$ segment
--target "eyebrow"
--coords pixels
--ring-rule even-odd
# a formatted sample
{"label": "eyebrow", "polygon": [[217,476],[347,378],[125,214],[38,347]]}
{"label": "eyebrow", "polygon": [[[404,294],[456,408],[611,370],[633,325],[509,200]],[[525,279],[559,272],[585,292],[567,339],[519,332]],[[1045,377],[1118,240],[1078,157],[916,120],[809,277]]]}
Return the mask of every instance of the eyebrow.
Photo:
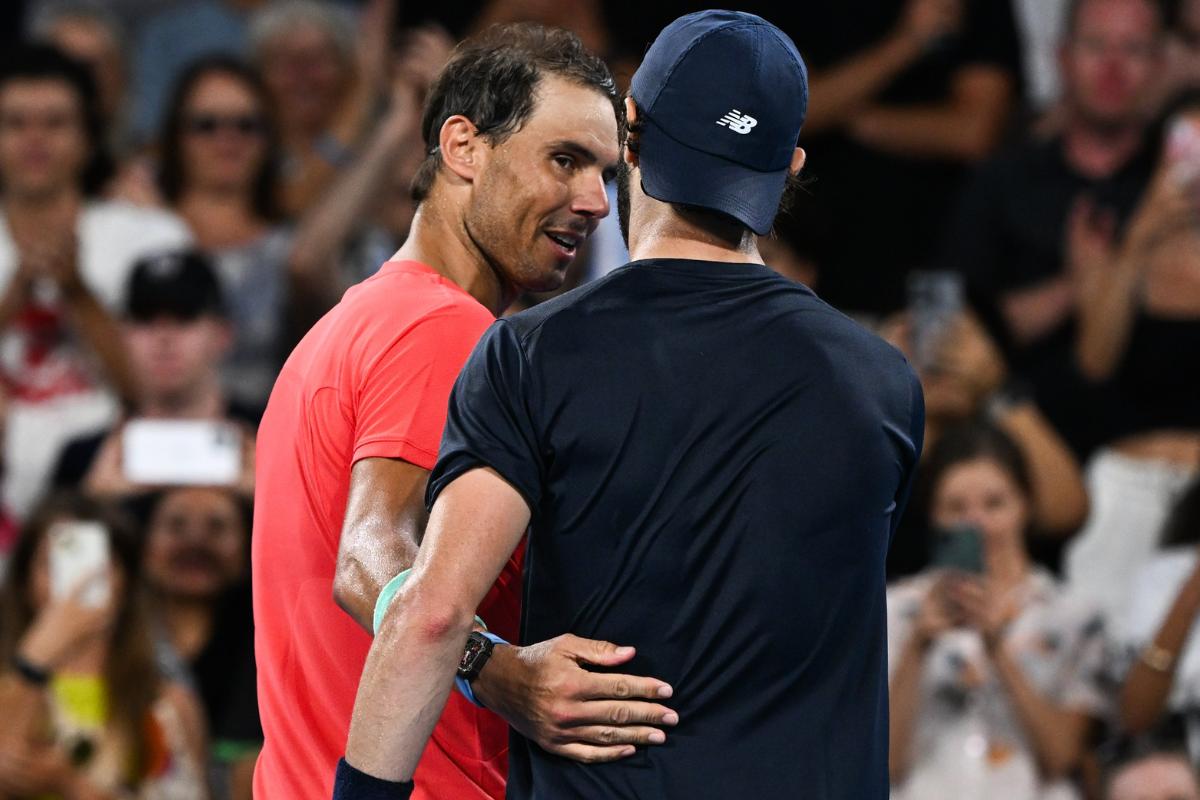
{"label": "eyebrow", "polygon": [[[590,149],[574,140],[557,140],[548,145],[549,151],[565,151],[577,157],[581,160],[590,165],[598,163],[601,159]],[[616,162],[604,167],[603,172],[604,181],[609,181],[615,174]]]}

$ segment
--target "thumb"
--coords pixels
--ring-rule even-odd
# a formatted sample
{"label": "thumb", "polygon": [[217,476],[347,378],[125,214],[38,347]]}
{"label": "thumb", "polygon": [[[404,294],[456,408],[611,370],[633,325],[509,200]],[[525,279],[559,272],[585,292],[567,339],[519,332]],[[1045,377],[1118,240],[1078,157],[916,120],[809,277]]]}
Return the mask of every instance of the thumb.
{"label": "thumb", "polygon": [[628,646],[621,646],[602,640],[594,640],[575,637],[573,643],[576,656],[584,662],[604,666],[615,666],[629,661],[635,654],[635,648]]}

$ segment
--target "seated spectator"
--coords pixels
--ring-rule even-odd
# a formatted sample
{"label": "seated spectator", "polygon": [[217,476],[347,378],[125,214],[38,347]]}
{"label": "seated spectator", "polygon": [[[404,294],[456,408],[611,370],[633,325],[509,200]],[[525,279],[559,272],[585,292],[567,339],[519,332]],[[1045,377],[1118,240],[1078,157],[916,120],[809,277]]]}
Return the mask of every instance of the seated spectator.
{"label": "seated spectator", "polygon": [[1158,744],[1151,742],[1145,744],[1133,743],[1106,768],[1102,800],[1200,800],[1200,780],[1186,753],[1170,744]]}
{"label": "seated spectator", "polygon": [[[943,432],[969,422],[986,420],[1003,430],[1020,450],[1031,481],[1030,537],[1027,543],[1038,561],[1056,569],[1062,540],[1072,535],[1085,520],[1089,506],[1080,468],[1070,449],[1040,412],[1027,389],[1012,379],[1002,354],[978,320],[964,312],[948,322],[931,349],[931,358],[918,358],[914,350],[912,316],[907,311],[884,324],[880,334],[906,354],[921,380],[926,406],[925,456],[929,456]],[[925,498],[915,497],[889,550],[889,575],[897,577],[926,567],[931,543],[923,526],[928,510],[920,506]]]}
{"label": "seated spectator", "polygon": [[[219,366],[231,340],[230,327],[223,310],[220,284],[207,259],[197,252],[167,253],[138,262],[130,282],[128,307],[121,332],[138,388],[125,419],[208,420],[233,423],[242,431],[243,469],[238,485],[248,496],[253,490],[253,429],[257,422],[257,411],[228,398],[220,382]],[[79,488],[92,496],[116,498],[141,494],[152,487],[135,485],[126,478],[123,463],[123,423],[70,441],[62,452],[54,472],[54,485],[66,488]]]}
{"label": "seated spectator", "polygon": [[0,331],[4,332],[0,370],[11,391],[4,493],[15,514],[24,515],[39,495],[58,451],[68,438],[106,423],[116,413],[116,403],[106,383],[122,398],[133,395],[133,383],[110,310],[121,306],[128,274],[136,257],[164,248],[184,245],[190,238],[185,226],[174,216],[121,203],[90,200],[107,179],[101,123],[90,73],[51,48],[40,46],[9,50],[0,69]]}
{"label": "seated spectator", "polygon": [[[0,718],[0,795],[6,797],[129,798],[206,798],[201,769],[204,748],[203,715],[193,695],[180,685],[164,680],[155,663],[153,643],[140,591],[140,551],[135,534],[99,507],[78,497],[58,496],[46,501],[32,517],[14,554],[0,607]],[[71,552],[55,542],[94,531],[97,524],[104,533],[109,565],[62,587],[56,578]]]}
{"label": "seated spectator", "polygon": [[396,0],[369,0],[358,25],[343,7],[315,0],[276,0],[253,16],[250,31],[250,52],[263,76],[284,147],[282,207],[287,216],[298,217],[315,203],[340,169],[350,164],[371,120],[372,112],[386,81],[389,64],[389,42],[396,11]]}
{"label": "seated spectator", "polygon": [[813,180],[808,192],[799,196],[795,215],[786,223],[802,255],[817,263],[817,293],[839,308],[882,316],[903,307],[906,274],[931,263],[947,215],[969,165],[989,155],[998,143],[1018,92],[1018,46],[1010,0],[845,0],[804,5],[792,32],[812,71],[810,112],[800,139],[809,156],[806,172]]}
{"label": "seated spectator", "polygon": [[1133,579],[1130,600],[1116,620],[1112,634],[1118,679],[1123,681],[1119,707],[1122,730],[1140,735],[1160,724],[1167,715],[1182,717],[1193,760],[1200,764],[1200,640],[1193,639],[1192,632],[1200,612],[1200,559],[1196,558],[1200,542],[1200,480],[1178,500],[1160,534],[1160,551],[1142,565]]}
{"label": "seated spectator", "polygon": [[1067,555],[1067,577],[1074,587],[1103,601],[1114,615],[1122,610],[1135,569],[1154,553],[1157,535],[1173,501],[1200,468],[1200,344],[1200,93],[1191,93],[1169,117],[1156,175],[1122,236],[1115,235],[1108,223],[1087,214],[1086,207],[1074,214],[1069,227],[1077,255],[1072,267],[1079,298],[1073,356],[1081,375],[1103,388],[1105,403],[1090,410],[1106,431],[1105,447],[1097,452],[1088,467],[1089,489],[1094,499],[1092,515]]}
{"label": "seated spectator", "polygon": [[1031,485],[1021,453],[1007,436],[992,428],[975,425],[944,432],[923,467],[920,480],[929,496],[929,521],[947,546],[933,568],[888,589],[891,768],[895,798],[1002,798],[1006,800],[1077,796],[1068,781],[1083,754],[1090,715],[1101,712],[1103,699],[1098,682],[1105,648],[1099,614],[1073,602],[1053,575],[1032,565],[1023,544],[1032,504]]}
{"label": "seated spectator", "polygon": [[189,223],[199,247],[214,259],[235,333],[233,349],[222,370],[227,388],[243,401],[263,406],[292,343],[285,336],[290,291],[287,260],[291,247],[291,232],[277,224],[275,151],[278,143],[267,113],[266,96],[256,75],[240,63],[221,58],[198,62],[185,72],[173,95],[163,127],[160,187],[167,204]]}
{"label": "seated spectator", "polygon": [[195,687],[205,712],[210,740],[210,773],[218,798],[250,798],[253,769],[263,737],[257,709],[252,607],[249,577],[249,509],[237,492],[217,487],[180,487],[163,492],[150,515],[144,558],[145,575],[151,591],[166,662],[184,666],[182,676]]}
{"label": "seated spectator", "polygon": [[397,60],[389,105],[356,159],[342,173],[299,223],[289,260],[296,290],[311,303],[311,309],[301,317],[310,323],[325,313],[348,287],[370,276],[404,244],[416,208],[411,193],[412,180],[423,158],[424,147],[420,129],[422,99],[448,57],[454,44],[442,30],[431,27],[407,31]]}
{"label": "seated spectator", "polygon": [[217,56],[233,58],[243,55],[247,45],[250,14],[269,0],[187,0],[171,3],[154,0],[153,8],[137,9],[140,24],[133,51],[134,83],[133,134],[138,144],[147,144],[155,139],[171,90],[187,67],[199,59]]}
{"label": "seated spectator", "polygon": [[1080,0],[1069,5],[1060,54],[1062,101],[1061,132],[1048,139],[1029,138],[982,166],[963,196],[949,228],[942,258],[945,268],[965,274],[972,297],[1000,338],[1014,372],[1031,383],[1037,400],[1051,422],[1082,458],[1105,434],[1093,424],[1095,407],[1101,402],[1076,369],[1072,351],[1073,327],[1079,290],[1071,265],[1082,257],[1077,240],[1067,236],[1072,209],[1088,203],[1118,228],[1127,220],[1152,176],[1154,143],[1149,134],[1149,103],[1162,64],[1163,22],[1156,0]]}

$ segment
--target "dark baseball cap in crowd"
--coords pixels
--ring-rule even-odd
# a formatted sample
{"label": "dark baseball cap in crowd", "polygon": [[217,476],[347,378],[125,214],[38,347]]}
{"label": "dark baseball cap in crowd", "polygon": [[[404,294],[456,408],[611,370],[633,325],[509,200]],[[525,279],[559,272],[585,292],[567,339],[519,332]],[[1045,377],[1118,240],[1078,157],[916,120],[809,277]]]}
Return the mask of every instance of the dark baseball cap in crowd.
{"label": "dark baseball cap in crowd", "polygon": [[700,207],[726,213],[761,235],[771,231],[808,103],[807,69],[792,40],[770,22],[749,13],[710,9],[680,17],[661,31],[632,79],[631,92],[643,124],[638,152],[644,192],[659,201]]}
{"label": "dark baseball cap in crowd", "polygon": [[127,316],[136,321],[148,321],[162,317],[184,320],[192,320],[205,315],[224,316],[225,310],[219,280],[210,259],[194,249],[161,253],[139,259],[134,266],[128,286],[127,305]]}

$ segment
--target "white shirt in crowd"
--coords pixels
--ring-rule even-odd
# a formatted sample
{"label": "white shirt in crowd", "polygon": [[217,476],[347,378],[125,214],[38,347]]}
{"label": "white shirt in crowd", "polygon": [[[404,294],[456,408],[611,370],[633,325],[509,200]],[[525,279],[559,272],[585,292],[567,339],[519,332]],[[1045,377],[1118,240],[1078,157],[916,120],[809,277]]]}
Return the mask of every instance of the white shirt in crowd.
{"label": "white shirt in crowd", "polygon": [[[3,500],[17,516],[25,516],[45,490],[52,467],[63,445],[73,438],[111,424],[119,408],[115,397],[108,391],[89,350],[73,340],[57,301],[48,299],[21,312],[0,337],[0,368],[10,399],[5,432]],[[174,215],[121,202],[99,201],[86,204],[77,221],[79,267],[82,279],[99,301],[115,315],[121,312],[131,268],[140,257],[190,244],[192,237],[185,223]],[[18,268],[18,253],[4,215],[0,212],[0,293],[6,292]]]}

